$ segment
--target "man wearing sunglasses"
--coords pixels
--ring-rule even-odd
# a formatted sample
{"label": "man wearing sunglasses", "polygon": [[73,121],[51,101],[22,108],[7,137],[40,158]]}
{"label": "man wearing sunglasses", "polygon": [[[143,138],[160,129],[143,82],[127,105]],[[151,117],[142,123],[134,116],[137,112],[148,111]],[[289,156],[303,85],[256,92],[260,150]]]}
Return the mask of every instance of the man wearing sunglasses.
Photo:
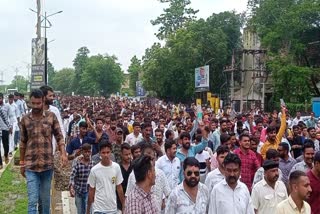
{"label": "man wearing sunglasses", "polygon": [[187,157],[183,163],[184,179],[182,183],[177,186],[171,193],[168,199],[166,208],[165,212],[166,214],[193,213],[191,214],[206,213],[207,211],[207,207],[209,200],[209,195],[207,187],[204,184],[200,183],[200,165],[197,159],[193,157]]}

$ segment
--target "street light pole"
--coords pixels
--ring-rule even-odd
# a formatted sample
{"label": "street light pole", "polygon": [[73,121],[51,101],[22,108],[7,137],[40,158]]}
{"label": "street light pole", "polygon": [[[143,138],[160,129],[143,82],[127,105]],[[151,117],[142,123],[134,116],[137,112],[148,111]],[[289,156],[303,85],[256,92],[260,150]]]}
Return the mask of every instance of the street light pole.
{"label": "street light pole", "polygon": [[[38,17],[42,16],[43,18],[39,23],[41,28],[44,28],[45,48],[45,58],[44,73],[45,83],[47,86],[48,82],[48,77],[47,66],[48,62],[47,51],[48,51],[47,44],[47,28],[53,27],[52,26],[52,25],[50,21],[49,22],[48,17],[50,17],[63,12],[64,11],[60,11],[47,15],[47,13],[46,11],[44,16],[40,14],[39,13],[39,8],[38,11],[34,11],[33,9],[29,8],[32,12],[39,14]],[[39,34],[37,30],[37,32],[38,38],[40,34],[41,36],[41,30]],[[41,24],[44,20],[44,26],[41,26]],[[47,25],[47,21],[49,25],[48,27]],[[38,24],[37,26],[39,27]],[[38,31],[38,28],[37,29]]]}
{"label": "street light pole", "polygon": [[[45,83],[47,86],[48,82],[48,58],[47,53],[48,55],[48,50],[47,43],[48,45],[47,38],[47,28],[53,27],[52,26],[52,25],[50,21],[49,22],[48,17],[53,16],[57,14],[61,13],[64,11],[60,11],[53,13],[49,15],[48,16],[46,11],[45,14],[43,21],[44,21],[44,27],[45,43]],[[49,27],[47,27],[47,22],[49,23]]]}

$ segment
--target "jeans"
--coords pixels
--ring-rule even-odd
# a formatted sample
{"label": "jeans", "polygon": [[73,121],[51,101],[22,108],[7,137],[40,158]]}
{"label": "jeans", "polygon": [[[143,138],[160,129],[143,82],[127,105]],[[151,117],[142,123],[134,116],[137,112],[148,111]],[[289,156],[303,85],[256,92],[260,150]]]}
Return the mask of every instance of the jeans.
{"label": "jeans", "polygon": [[[41,209],[41,210],[38,211],[42,214],[50,214],[50,202],[51,202],[50,198],[51,182],[52,178],[53,170],[49,170],[41,172],[36,172],[28,170],[26,170],[25,173],[27,182],[28,202],[28,214],[37,214],[38,209],[37,208],[38,204]],[[40,206],[39,199],[40,197],[41,199],[41,204]]]}
{"label": "jeans", "polygon": [[18,144],[18,142],[20,138],[20,131],[18,130],[17,129],[14,133],[14,146],[16,147]]}
{"label": "jeans", "polygon": [[[2,137],[0,139],[0,143],[2,139],[2,142],[4,151],[4,155],[7,159],[9,151],[9,131],[5,130],[2,130]],[[1,153],[1,148],[0,151],[0,165],[3,165]]]}
{"label": "jeans", "polygon": [[85,214],[86,212],[86,208],[88,196],[88,193],[84,193],[82,194],[76,193],[75,196],[75,203],[77,210],[77,214]]}

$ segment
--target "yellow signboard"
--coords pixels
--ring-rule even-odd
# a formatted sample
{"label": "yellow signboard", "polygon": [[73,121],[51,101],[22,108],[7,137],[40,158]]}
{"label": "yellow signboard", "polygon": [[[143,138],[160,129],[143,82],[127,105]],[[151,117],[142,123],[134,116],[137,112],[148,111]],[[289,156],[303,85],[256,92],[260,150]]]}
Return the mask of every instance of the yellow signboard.
{"label": "yellow signboard", "polygon": [[196,99],[196,105],[201,105],[201,99]]}
{"label": "yellow signboard", "polygon": [[37,82],[42,82],[43,80],[43,76],[39,75],[35,76],[34,77],[34,81]]}

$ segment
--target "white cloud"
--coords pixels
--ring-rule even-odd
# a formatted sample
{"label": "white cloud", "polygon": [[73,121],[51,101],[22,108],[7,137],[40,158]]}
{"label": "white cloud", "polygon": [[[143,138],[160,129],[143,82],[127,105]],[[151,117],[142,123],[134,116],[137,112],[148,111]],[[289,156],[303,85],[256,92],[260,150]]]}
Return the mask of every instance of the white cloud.
{"label": "white cloud", "polygon": [[[49,14],[63,9],[63,13],[57,15],[49,18],[53,25],[47,32],[48,40],[56,39],[48,45],[49,48],[48,55],[56,69],[72,66],[72,61],[76,54],[77,49],[83,46],[87,46],[90,50],[92,54],[103,53],[113,54],[117,56],[124,70],[129,66],[130,60],[133,55],[140,57],[144,54],[144,50],[152,45],[157,39],[154,34],[158,28],[151,25],[150,20],[154,19],[162,13],[164,5],[155,0],[56,0],[52,1],[46,0],[41,1],[46,3],[45,7]],[[31,58],[31,38],[35,36],[36,15],[29,11],[29,8],[36,8],[35,0],[0,0],[0,30],[1,38],[0,43],[2,54],[0,61],[0,70],[7,69],[4,75],[6,84],[10,82],[14,76],[13,67],[20,67],[20,74],[26,75],[27,71],[23,62],[30,62]],[[200,10],[198,17],[205,18],[209,16],[213,13],[218,13],[227,10],[234,10],[241,12],[246,9],[247,0],[192,0],[192,8]]]}

